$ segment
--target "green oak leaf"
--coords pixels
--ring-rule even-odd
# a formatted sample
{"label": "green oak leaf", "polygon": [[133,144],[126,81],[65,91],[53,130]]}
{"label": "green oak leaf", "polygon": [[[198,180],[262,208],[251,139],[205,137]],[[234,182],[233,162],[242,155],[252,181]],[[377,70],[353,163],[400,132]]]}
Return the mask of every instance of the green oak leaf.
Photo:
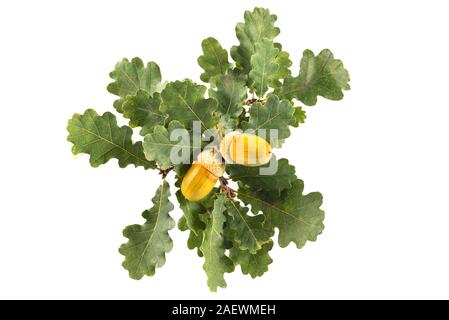
{"label": "green oak leaf", "polygon": [[202,257],[203,255],[201,251],[202,250],[199,250],[200,247],[203,242],[204,236],[204,231],[202,231],[197,234],[196,234],[192,231],[190,231],[187,243],[187,247],[191,250],[195,249],[199,249],[197,251],[199,256]]}
{"label": "green oak leaf", "polygon": [[180,188],[182,180],[182,179],[188,171],[191,165],[192,164],[179,164],[174,166],[175,176],[176,180],[175,185],[176,187]]}
{"label": "green oak leaf", "polygon": [[151,161],[155,161],[161,169],[168,169],[174,165],[171,158],[171,154],[173,147],[176,147],[179,152],[185,152],[186,154],[190,154],[196,150],[199,151],[202,146],[193,146],[190,135],[179,137],[177,141],[171,139],[170,136],[173,131],[179,129],[185,129],[183,125],[178,121],[174,120],[169,123],[168,128],[158,125],[154,128],[153,132],[145,136],[143,144],[144,153],[146,158]]}
{"label": "green oak leaf", "polygon": [[123,106],[124,98],[128,95],[135,95],[138,90],[142,89],[146,91],[151,95],[155,92],[159,91],[161,87],[161,75],[159,66],[153,62],[148,62],[146,67],[140,58],[135,57],[130,61],[125,58],[116,64],[115,68],[109,75],[114,81],[107,86],[107,91],[121,98],[114,102],[114,107],[119,113],[123,113],[122,104]]}
{"label": "green oak leaf", "polygon": [[207,214],[207,210],[205,206],[200,202],[193,202],[186,200],[179,189],[176,194],[179,204],[184,213],[183,218],[185,221],[185,226],[190,230],[197,236],[205,229],[205,225],[203,215]]}
{"label": "green oak leaf", "polygon": [[213,209],[214,203],[216,198],[219,194],[219,188],[214,187],[207,196],[206,196],[202,199],[196,202],[199,203],[205,208],[205,209],[208,214],[211,214],[211,212]]}
{"label": "green oak leaf", "polygon": [[279,66],[276,61],[277,55],[278,57],[279,49],[275,48],[272,41],[267,39],[263,39],[255,45],[255,51],[251,58],[251,70],[249,73],[249,77],[252,81],[252,86],[256,93],[259,97],[263,97],[267,90],[269,85],[272,81],[276,79],[277,73],[279,70]]}
{"label": "green oak leaf", "polygon": [[300,123],[304,123],[306,118],[306,113],[303,109],[302,107],[295,107],[294,117],[296,121],[296,123],[292,126],[297,127],[298,127]]}
{"label": "green oak leaf", "polygon": [[227,165],[226,168],[231,179],[242,183],[253,190],[263,190],[267,192],[273,192],[278,195],[284,190],[292,188],[292,182],[296,180],[295,167],[289,164],[288,159],[282,159],[278,160],[274,159],[277,163],[277,169],[275,173],[271,175],[263,175],[260,170],[261,168],[268,167],[270,164],[258,167],[254,167],[239,165]]}
{"label": "green oak leaf", "polygon": [[[229,132],[233,131],[238,128],[238,124],[239,124],[238,118],[234,118],[229,116],[230,115],[222,115],[219,120],[218,125],[220,129],[222,132],[226,132],[227,129]],[[243,107],[242,109],[242,113],[244,111]]]}
{"label": "green oak leaf", "polygon": [[193,128],[193,121],[200,121],[202,129],[208,129],[214,126],[219,119],[212,114],[218,110],[217,101],[211,98],[207,99],[204,98],[206,87],[195,83],[190,80],[186,79],[187,80],[168,83],[161,94],[163,101],[160,111],[169,114],[169,120],[177,120],[183,124],[188,129]]}
{"label": "green oak leaf", "polygon": [[169,200],[170,192],[168,183],[164,180],[152,200],[153,204],[152,208],[143,212],[142,216],[147,220],[143,225],[131,225],[125,228],[123,232],[124,237],[128,238],[128,242],[121,245],[119,252],[125,256],[123,267],[128,270],[130,277],[137,280],[141,279],[144,275],[151,276],[155,274],[156,267],[162,267],[165,263],[165,254],[172,250],[173,244],[168,232],[175,226],[174,220],[169,216],[169,212],[173,210],[174,206]]}
{"label": "green oak leaf", "polygon": [[185,231],[189,230],[189,226],[188,228],[186,220],[184,216],[182,216],[178,221],[177,225],[179,230],[181,231]]}
{"label": "green oak leaf", "polygon": [[225,242],[224,240],[224,245],[227,250],[231,249],[235,246],[239,247],[238,246],[238,242],[234,245],[233,241],[234,237],[234,231],[229,227],[229,223],[226,222],[224,226],[224,231],[223,231]]}
{"label": "green oak leaf", "polygon": [[[206,227],[207,217],[212,213],[214,202],[214,196],[218,189],[214,189],[208,196],[200,201],[193,202],[186,200],[179,189],[176,194],[180,206],[184,214],[180,219],[178,223],[178,228],[182,231],[189,231],[189,236],[187,242],[187,247],[192,250],[196,248],[198,256],[202,257],[203,255],[199,248],[202,243],[204,236],[204,231]],[[177,180],[176,184],[179,188],[181,180]]]}
{"label": "green oak leaf", "polygon": [[142,127],[140,134],[143,136],[152,132],[155,126],[160,125],[164,126],[167,115],[159,111],[162,100],[159,93],[154,93],[152,97],[147,91],[140,89],[133,95],[129,95],[126,97],[122,106],[124,112],[122,116],[130,120],[129,123],[131,127]]}
{"label": "green oak leaf", "polygon": [[253,216],[248,215],[248,207],[243,207],[237,202],[227,197],[225,203],[230,218],[228,222],[230,227],[234,232],[235,237],[234,239],[241,250],[247,250],[251,253],[255,253],[262,248],[263,244],[268,242],[273,233],[270,229],[264,227],[264,215],[259,215]]}
{"label": "green oak leaf", "polygon": [[[270,141],[270,129],[277,130],[278,136],[278,140],[282,140],[288,138],[290,135],[290,131],[289,126],[293,126],[297,123],[294,114],[295,110],[288,100],[284,100],[280,101],[278,97],[274,95],[270,95],[265,104],[258,102],[254,103],[249,110],[250,117],[249,121],[241,123],[244,130],[252,130],[260,134],[264,131],[266,140]],[[275,144],[274,146],[279,146]]]}
{"label": "green oak leaf", "polygon": [[244,203],[251,205],[253,213],[263,212],[266,217],[265,224],[269,227],[275,227],[279,229],[279,233],[278,240],[280,247],[286,247],[290,242],[294,242],[298,248],[302,248],[308,241],[315,241],[322,232],[324,228],[323,222],[324,218],[324,212],[320,209],[323,199],[322,195],[317,192],[310,193],[306,195],[303,194],[304,186],[304,182],[299,179],[293,182],[291,189],[286,189],[280,197],[274,197],[264,192],[252,191],[246,188],[239,189],[238,196]]}
{"label": "green oak leaf", "polygon": [[189,229],[186,223],[186,219],[183,215],[178,221],[178,229],[181,231],[189,231],[189,235],[187,241],[187,247],[191,250],[192,250],[196,249],[197,251],[198,256],[201,257],[203,256],[201,251],[199,250],[199,246],[201,245],[203,237],[203,232],[201,231],[197,236],[193,231],[189,230]]}
{"label": "green oak leaf", "polygon": [[320,52],[316,57],[313,52],[309,50],[304,51],[300,64],[300,71],[298,77],[286,77],[284,81],[283,86],[276,89],[274,93],[283,98],[291,99],[295,98],[301,101],[308,106],[312,106],[316,104],[318,95],[331,100],[341,100],[343,97],[343,90],[351,89],[348,83],[350,79],[348,71],[345,69],[341,60],[335,59],[330,50],[326,49]]}
{"label": "green oak leaf", "polygon": [[116,158],[120,167],[123,168],[130,164],[137,166],[142,166],[147,169],[156,167],[155,163],[146,159],[143,152],[142,143],[140,142],[133,143],[131,138],[132,134],[132,129],[126,126],[119,127],[115,117],[112,113],[106,112],[101,116],[97,114],[95,110],[89,109],[83,114],[76,114],[69,120],[67,129],[69,133],[67,140],[73,143],[72,150],[73,154],[85,153],[90,155],[90,164],[94,167],[104,164],[111,159]]}
{"label": "green oak leaf", "polygon": [[225,255],[223,231],[223,227],[226,220],[224,213],[226,209],[225,204],[226,195],[222,194],[217,197],[214,203],[214,207],[211,215],[207,222],[206,229],[204,232],[204,238],[202,243],[200,249],[204,256],[205,262],[203,266],[208,278],[207,282],[210,290],[215,292],[218,287],[226,288],[226,283],[224,278],[224,274],[234,271],[234,265],[231,259]]}
{"label": "green oak leaf", "polygon": [[199,248],[201,246],[203,239],[204,235],[203,230],[199,231],[198,234],[197,234],[188,228],[186,219],[183,215],[179,220],[178,223],[178,227],[180,231],[189,231],[189,234],[187,242],[187,246],[190,250],[197,249],[197,253],[199,257],[200,257],[204,256]]}
{"label": "green oak leaf", "polygon": [[274,25],[277,19],[276,15],[270,14],[268,9],[260,8],[255,8],[253,12],[245,11],[244,16],[244,23],[238,23],[236,27],[236,34],[240,44],[231,48],[231,55],[235,62],[237,69],[244,74],[249,74],[251,67],[251,58],[255,50],[255,45],[263,39],[273,40],[280,32],[279,28],[275,27]]}
{"label": "green oak leaf", "polygon": [[254,254],[252,254],[246,250],[241,250],[235,245],[230,251],[230,257],[233,261],[235,265],[240,265],[243,275],[250,275],[253,279],[261,276],[268,271],[268,267],[273,261],[268,252],[273,248],[273,241],[270,241],[262,245],[262,248]]}
{"label": "green oak leaf", "polygon": [[232,74],[228,74],[226,75],[221,75],[214,78],[214,81],[216,88],[209,90],[209,97],[214,98],[218,103],[218,111],[222,118],[226,118],[230,121],[239,117],[243,110],[243,106],[247,95],[246,81],[244,77],[239,77]]}
{"label": "green oak leaf", "polygon": [[282,86],[282,82],[280,80],[285,78],[291,76],[291,72],[290,68],[292,64],[292,62],[289,57],[289,53],[288,53],[284,51],[280,51],[276,57],[276,63],[279,67],[270,84],[271,87],[276,88]]}
{"label": "green oak leaf", "polygon": [[209,82],[212,77],[219,75],[224,75],[231,66],[228,60],[228,54],[226,50],[222,48],[219,42],[214,37],[210,37],[204,40],[203,40],[201,45],[203,51],[203,55],[198,58],[198,63],[202,69],[203,68],[205,72],[201,74],[200,79],[205,82]]}

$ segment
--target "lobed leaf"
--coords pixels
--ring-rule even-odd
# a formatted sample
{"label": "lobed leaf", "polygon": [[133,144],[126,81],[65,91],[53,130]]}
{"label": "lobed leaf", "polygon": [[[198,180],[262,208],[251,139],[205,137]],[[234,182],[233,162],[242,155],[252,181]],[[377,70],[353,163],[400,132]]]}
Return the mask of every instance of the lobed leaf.
{"label": "lobed leaf", "polygon": [[319,55],[315,56],[311,50],[305,50],[300,65],[300,71],[298,77],[286,77],[284,81],[283,86],[276,89],[275,94],[282,98],[292,99],[295,98],[301,101],[305,104],[311,106],[316,105],[318,95],[331,100],[341,100],[343,97],[343,90],[349,90],[349,73],[344,67],[341,60],[335,59],[330,50],[326,49],[321,51]]}
{"label": "lobed leaf", "polygon": [[175,226],[174,220],[169,216],[169,212],[173,210],[174,206],[169,200],[170,193],[169,188],[169,184],[164,180],[157,190],[155,195],[152,200],[153,204],[152,208],[143,212],[142,216],[147,220],[143,225],[131,225],[125,228],[123,232],[124,237],[128,238],[128,242],[121,245],[119,252],[126,257],[122,266],[128,270],[130,277],[137,280],[141,279],[144,275],[151,276],[155,274],[155,269],[164,265],[166,260],[165,254],[172,250],[173,244],[168,232]]}
{"label": "lobed leaf", "polygon": [[202,69],[203,68],[205,72],[201,74],[200,79],[205,82],[209,82],[212,77],[219,75],[224,75],[231,66],[228,60],[228,54],[226,50],[222,48],[219,42],[214,38],[210,37],[204,40],[203,40],[201,45],[203,51],[203,55],[198,58],[198,63]]}
{"label": "lobed leaf", "polygon": [[273,241],[270,241],[262,245],[262,248],[253,254],[246,250],[242,250],[235,246],[230,250],[230,257],[233,261],[235,265],[240,265],[243,275],[249,275],[253,278],[259,277],[268,271],[268,267],[273,261],[268,252],[273,248]]}
{"label": "lobed leaf", "polygon": [[241,77],[231,74],[221,75],[214,78],[215,89],[210,88],[208,93],[210,97],[215,99],[218,103],[218,111],[222,118],[227,117],[237,119],[243,110],[243,105],[245,100],[247,96],[247,90],[245,78]]}
{"label": "lobed leaf", "polygon": [[240,250],[247,250],[251,253],[255,253],[262,248],[263,244],[268,242],[273,233],[269,228],[265,228],[263,224],[264,222],[264,216],[260,215],[252,216],[248,215],[248,207],[243,207],[237,202],[232,199],[226,198],[225,205],[230,218],[228,222],[230,228],[234,231],[235,241],[238,245]]}
{"label": "lobed leaf", "polygon": [[294,114],[295,110],[288,100],[282,100],[280,101],[278,97],[274,95],[270,95],[265,104],[257,102],[252,105],[249,110],[250,117],[248,121],[242,123],[242,128],[245,130],[253,129],[257,135],[259,130],[259,134],[265,130],[266,136],[266,140],[270,142],[270,134],[269,130],[277,130],[278,138],[280,140],[287,139],[290,135],[290,131],[289,126],[293,126],[297,123]]}
{"label": "lobed leaf", "polygon": [[227,165],[226,169],[231,179],[242,183],[252,190],[263,190],[267,192],[272,192],[278,196],[283,190],[292,188],[292,182],[296,180],[295,170],[294,166],[290,165],[287,159],[281,159],[279,160],[273,160],[277,162],[277,169],[275,173],[270,175],[265,175],[261,174],[261,168],[269,167],[270,163],[264,166],[254,167],[239,165]]}
{"label": "lobed leaf", "polygon": [[219,119],[212,114],[218,110],[217,101],[214,99],[205,99],[204,95],[207,87],[196,84],[190,80],[169,82],[161,94],[163,101],[160,111],[169,114],[169,121],[176,120],[183,124],[186,129],[193,129],[193,121],[199,121],[202,129],[208,129],[214,126]]}
{"label": "lobed leaf", "polygon": [[306,118],[306,112],[301,108],[303,107],[295,107],[294,117],[296,121],[296,123],[292,126],[296,127],[299,126],[300,123],[304,123]]}
{"label": "lobed leaf", "polygon": [[185,216],[183,216],[179,219],[178,224],[178,229],[181,231],[189,231],[189,234],[187,242],[187,248],[191,250],[196,249],[199,257],[203,257],[203,255],[200,249],[199,249],[203,241],[204,235],[204,230],[199,230],[197,234],[188,228],[187,223]]}
{"label": "lobed leaf", "polygon": [[151,96],[154,92],[158,92],[161,88],[161,75],[159,66],[153,62],[148,62],[146,67],[140,58],[135,57],[130,61],[125,58],[116,64],[115,68],[109,75],[114,81],[107,86],[107,90],[111,93],[119,97],[119,99],[114,102],[114,107],[119,113],[123,113],[122,106],[124,102],[124,98],[129,95],[135,95],[139,89],[146,90]]}
{"label": "lobed leaf", "polygon": [[280,29],[274,26],[277,19],[276,15],[271,15],[268,9],[260,8],[255,8],[253,12],[245,11],[244,16],[244,23],[238,23],[236,27],[236,34],[240,44],[231,48],[231,55],[236,63],[236,66],[239,71],[244,74],[249,74],[251,67],[251,58],[255,50],[255,45],[264,39],[271,41],[280,33]]}
{"label": "lobed leaf", "polygon": [[298,248],[302,248],[308,241],[315,241],[322,232],[324,228],[323,222],[324,218],[324,212],[320,209],[323,199],[321,194],[317,192],[310,193],[306,195],[303,194],[304,186],[303,181],[297,180],[293,182],[291,189],[286,189],[280,197],[276,197],[265,192],[261,191],[253,191],[247,188],[241,188],[238,192],[238,197],[245,203],[251,205],[253,213],[263,212],[266,218],[265,225],[270,228],[277,227],[279,230],[278,242],[281,247],[286,247],[290,242],[294,242]]}
{"label": "lobed leaf", "polygon": [[189,229],[197,236],[203,232],[205,228],[204,217],[208,212],[207,208],[200,202],[196,202],[188,201],[182,194],[179,189],[176,194],[178,201],[180,206],[183,211],[183,218],[185,222],[186,229],[185,230]]}
{"label": "lobed leaf", "polygon": [[279,66],[276,61],[279,51],[279,49],[275,48],[272,41],[267,39],[263,39],[255,45],[255,51],[251,58],[251,70],[249,73],[249,77],[252,81],[252,86],[256,93],[259,97],[263,97],[272,81],[276,80],[276,77],[279,70]]}
{"label": "lobed leaf", "polygon": [[184,152],[190,155],[194,150],[202,148],[199,146],[194,146],[191,142],[191,137],[180,137],[176,142],[171,138],[171,134],[174,130],[181,129],[185,129],[183,125],[178,121],[174,120],[169,123],[168,128],[158,125],[154,128],[153,132],[145,136],[143,144],[144,153],[146,158],[151,161],[155,161],[162,170],[167,169],[174,166],[171,157],[172,150],[175,146],[179,152]]}
{"label": "lobed leaf", "polygon": [[234,271],[234,265],[231,259],[225,255],[224,239],[223,234],[223,226],[226,220],[224,213],[226,209],[225,204],[226,195],[222,194],[217,197],[214,203],[214,207],[211,216],[207,221],[206,228],[204,232],[204,239],[200,247],[200,249],[204,256],[205,262],[203,266],[208,278],[208,285],[211,291],[216,291],[218,287],[226,288],[226,283],[224,278],[224,274]]}
{"label": "lobed leaf", "polygon": [[159,111],[162,100],[159,93],[154,93],[152,97],[147,91],[140,89],[134,95],[130,95],[125,98],[122,108],[123,108],[123,116],[130,120],[129,123],[131,127],[142,127],[140,134],[144,136],[149,133],[153,132],[155,126],[160,125],[164,126],[167,116],[167,115]]}
{"label": "lobed leaf", "polygon": [[130,164],[137,166],[141,166],[147,169],[156,167],[154,162],[146,159],[143,152],[142,143],[140,142],[133,143],[131,138],[132,134],[132,129],[126,126],[119,127],[115,117],[112,113],[106,112],[101,116],[97,114],[95,110],[89,109],[83,114],[76,114],[69,120],[67,129],[69,133],[67,140],[73,143],[72,152],[75,154],[84,153],[90,155],[90,164],[94,167],[104,164],[113,158],[117,159],[120,167],[123,168]]}
{"label": "lobed leaf", "polygon": [[276,63],[279,67],[270,84],[271,87],[276,88],[282,86],[281,79],[285,79],[287,77],[291,76],[291,72],[290,68],[292,64],[292,62],[289,57],[289,53],[288,53],[284,51],[280,51],[276,57]]}

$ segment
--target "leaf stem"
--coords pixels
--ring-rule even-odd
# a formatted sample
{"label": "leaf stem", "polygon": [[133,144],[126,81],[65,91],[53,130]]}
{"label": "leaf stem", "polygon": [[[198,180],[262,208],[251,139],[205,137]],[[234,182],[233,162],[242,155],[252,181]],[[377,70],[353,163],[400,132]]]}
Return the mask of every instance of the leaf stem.
{"label": "leaf stem", "polygon": [[165,179],[166,177],[170,172],[171,171],[175,168],[173,167],[171,167],[167,169],[163,169],[157,168],[159,170],[159,174],[162,175],[162,179]]}
{"label": "leaf stem", "polygon": [[222,176],[222,177],[219,178],[220,183],[220,187],[221,191],[225,193],[227,196],[227,197],[231,199],[235,197],[236,191],[237,190],[232,189],[229,185],[228,179]]}
{"label": "leaf stem", "polygon": [[249,106],[256,102],[261,102],[259,103],[265,104],[267,100],[266,98],[257,98],[253,97],[253,98],[246,100],[245,103],[246,106]]}

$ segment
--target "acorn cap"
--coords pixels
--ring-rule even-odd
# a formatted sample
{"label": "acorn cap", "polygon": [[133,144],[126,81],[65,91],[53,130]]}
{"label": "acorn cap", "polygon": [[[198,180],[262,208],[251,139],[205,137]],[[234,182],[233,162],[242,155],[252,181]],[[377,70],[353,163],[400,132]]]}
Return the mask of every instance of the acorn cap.
{"label": "acorn cap", "polygon": [[199,154],[196,163],[199,163],[215,176],[217,177],[221,177],[224,173],[225,169],[225,165],[221,158],[220,154],[217,150],[213,149],[206,149]]}
{"label": "acorn cap", "polygon": [[231,144],[234,137],[235,136],[241,134],[241,132],[235,131],[230,133],[229,133],[223,137],[220,143],[220,151],[222,156],[225,160],[225,161],[229,163],[233,163],[233,161],[231,157],[230,158],[229,149]]}

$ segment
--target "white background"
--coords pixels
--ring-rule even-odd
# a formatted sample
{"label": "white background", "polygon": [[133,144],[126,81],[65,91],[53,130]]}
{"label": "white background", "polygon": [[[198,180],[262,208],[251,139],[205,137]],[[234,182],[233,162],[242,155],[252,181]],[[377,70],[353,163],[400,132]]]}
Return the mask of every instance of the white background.
{"label": "white background", "polygon": [[[0,298],[203,298],[288,298],[449,298],[449,214],[448,193],[449,82],[448,1],[166,1],[2,1],[0,5],[0,135]],[[200,41],[208,36],[215,36],[226,48],[237,43],[234,32],[235,23],[242,20],[244,9],[252,9],[255,5],[269,7],[277,16],[281,34],[278,39],[291,54],[296,74],[302,50],[330,48],[351,72],[351,89],[339,103],[320,99],[317,107],[309,108],[307,122],[296,130],[279,153],[289,158],[306,184],[306,191],[323,192],[326,229],[317,241],[298,251],[292,244],[286,249],[273,249],[274,262],[265,276],[254,280],[237,272],[226,276],[228,288],[215,294],[208,292],[201,259],[186,247],[186,234],[173,229],[174,249],[168,255],[166,265],[153,277],[138,281],[130,280],[121,265],[122,257],[116,249],[125,240],[120,233],[125,225],[142,222],[140,213],[150,206],[150,200],[159,183],[159,175],[134,168],[119,169],[114,160],[97,169],[90,168],[87,156],[73,157],[65,126],[73,113],[94,106],[100,113],[112,109],[113,96],[106,91],[108,73],[121,57],[139,56],[145,61],[155,60],[160,66],[165,80],[191,78],[198,82],[201,71],[195,60],[201,53]],[[172,215],[178,219],[182,213],[177,208]]]}

